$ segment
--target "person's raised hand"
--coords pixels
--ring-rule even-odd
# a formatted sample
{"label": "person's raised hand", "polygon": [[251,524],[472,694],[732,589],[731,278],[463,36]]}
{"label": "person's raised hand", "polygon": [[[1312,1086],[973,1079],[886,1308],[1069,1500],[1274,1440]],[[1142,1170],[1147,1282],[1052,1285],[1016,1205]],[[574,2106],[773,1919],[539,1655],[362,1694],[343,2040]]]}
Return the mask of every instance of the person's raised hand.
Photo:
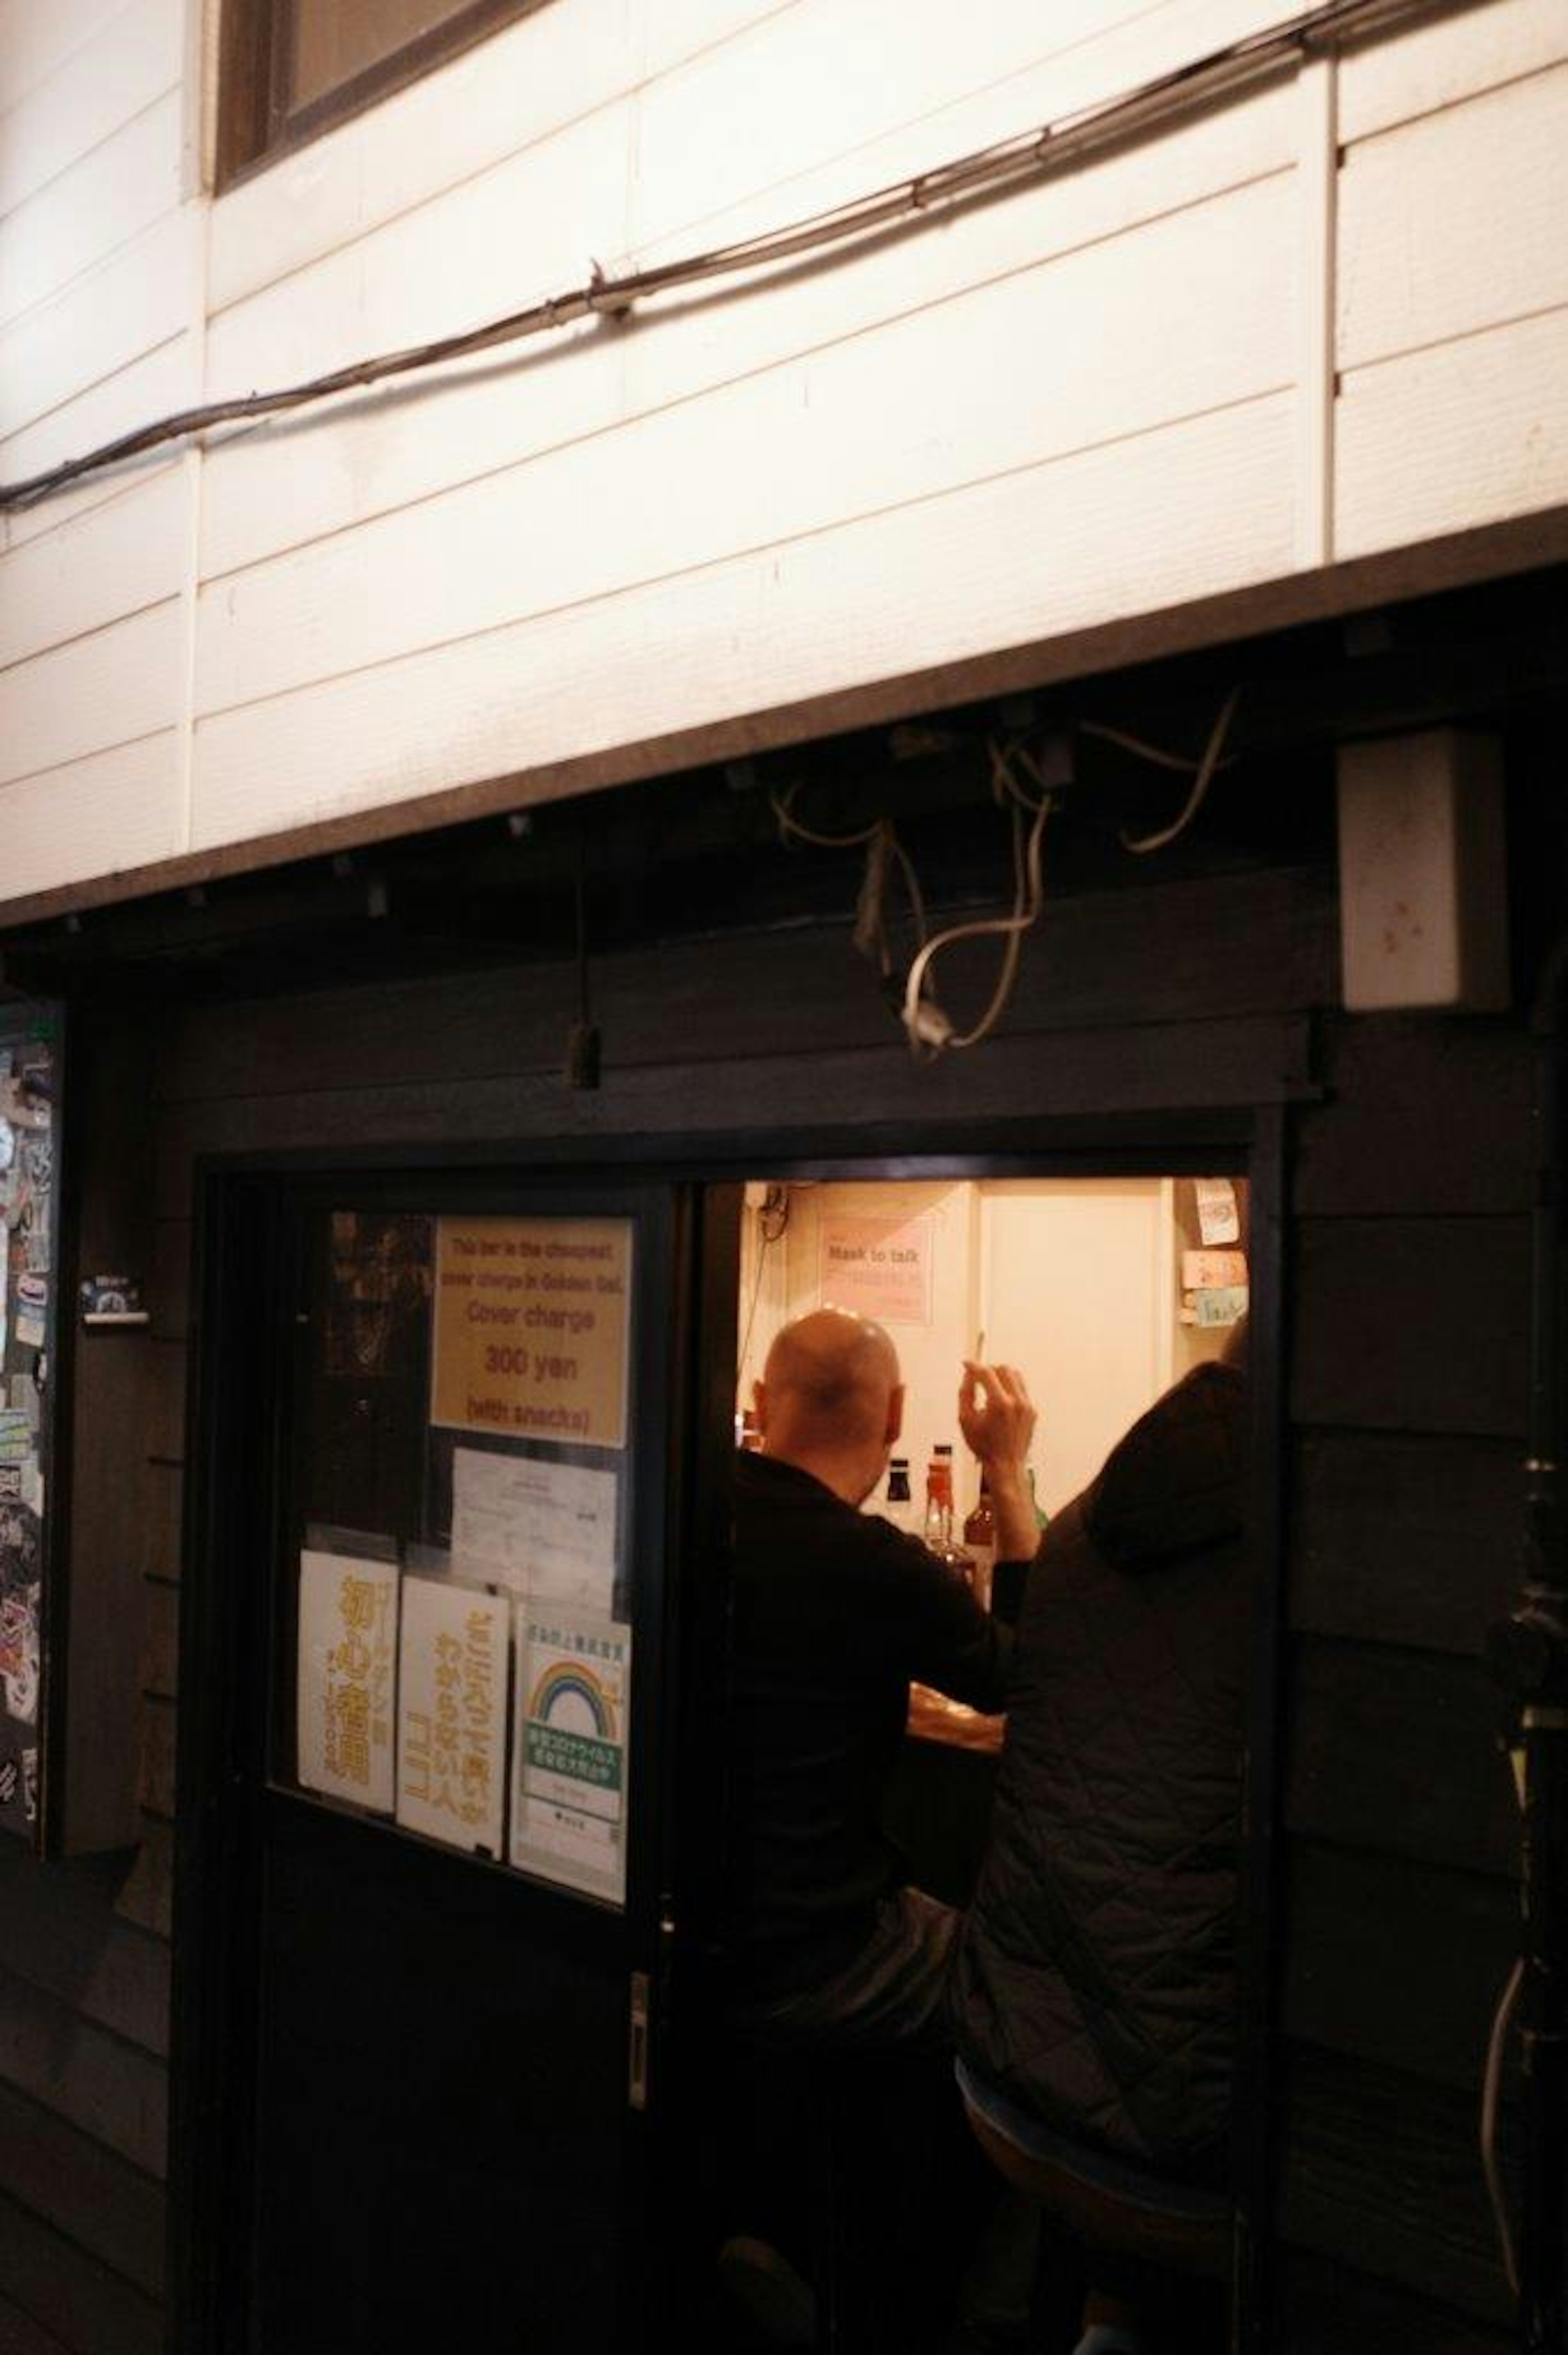
{"label": "person's raised hand", "polygon": [[959,1421],[965,1441],[979,1461],[993,1475],[1011,1467],[1022,1468],[1027,1460],[1037,1416],[1022,1373],[1005,1365],[990,1366],[966,1360],[959,1397]]}

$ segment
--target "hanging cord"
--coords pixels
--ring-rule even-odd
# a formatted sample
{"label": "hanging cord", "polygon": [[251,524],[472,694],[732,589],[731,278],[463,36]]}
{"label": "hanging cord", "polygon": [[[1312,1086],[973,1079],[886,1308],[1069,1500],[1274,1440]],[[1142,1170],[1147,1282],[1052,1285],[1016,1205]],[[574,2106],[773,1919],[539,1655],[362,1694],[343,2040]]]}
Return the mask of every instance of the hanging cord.
{"label": "hanging cord", "polygon": [[1147,744],[1118,730],[1095,723],[1083,723],[1081,732],[1118,743],[1162,766],[1185,771],[1197,770],[1192,791],[1178,815],[1169,826],[1145,836],[1134,837],[1123,828],[1119,837],[1125,849],[1141,855],[1160,850],[1177,839],[1188,827],[1204,803],[1217,771],[1223,765],[1222,755],[1242,693],[1239,684],[1230,691],[1218,713],[1203,752],[1197,763]]}
{"label": "hanging cord", "polygon": [[928,928],[924,896],[916,869],[890,819],[882,819],[867,847],[866,866],[857,902],[853,943],[861,954],[877,964],[885,985],[893,981],[895,963],[886,924],[886,899],[890,872],[895,868],[902,881],[918,949],[926,943]]}
{"label": "hanging cord", "polygon": [[[1012,997],[1023,936],[1036,923],[1044,903],[1042,849],[1044,826],[1054,803],[1038,765],[1022,745],[1010,751],[994,738],[990,744],[994,799],[1010,812],[1012,837],[1013,906],[1011,916],[980,920],[951,927],[925,943],[909,966],[901,1017],[913,1054],[920,1060],[931,1060],[943,1052],[973,1048],[991,1033]],[[936,957],[961,940],[1002,937],[1005,946],[995,988],[983,1015],[967,1032],[958,1033],[936,999],[926,992]],[[1038,787],[1037,797],[1029,796],[1018,783],[1013,762],[1024,768]]]}
{"label": "hanging cord", "polygon": [[1489,2042],[1480,2115],[1480,2149],[1483,2169],[1510,2291],[1518,2297],[1520,2287],[1515,2250],[1497,2154],[1497,2128],[1503,2057],[1508,2034],[1521,1987],[1524,1969],[1522,1959],[1516,1959],[1494,2017]]}
{"label": "hanging cord", "polygon": [[853,940],[856,950],[878,965],[885,983],[894,975],[894,958],[886,926],[885,903],[890,871],[895,868],[903,883],[918,947],[928,937],[926,901],[914,864],[891,819],[882,815],[864,827],[845,834],[829,834],[809,827],[794,815],[793,802],[800,786],[791,784],[781,794],[770,793],[769,802],[783,841],[793,839],[821,848],[866,848],[865,868],[857,900]]}

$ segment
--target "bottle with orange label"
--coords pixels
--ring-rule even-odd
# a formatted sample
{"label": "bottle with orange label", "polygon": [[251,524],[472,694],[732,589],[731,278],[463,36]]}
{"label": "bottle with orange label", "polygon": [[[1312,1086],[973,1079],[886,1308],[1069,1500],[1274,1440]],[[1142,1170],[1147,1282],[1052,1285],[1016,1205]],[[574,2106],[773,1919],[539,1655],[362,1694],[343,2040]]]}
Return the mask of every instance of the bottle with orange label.
{"label": "bottle with orange label", "polygon": [[976,1566],[971,1555],[953,1540],[954,1502],[952,1449],[950,1443],[935,1444],[927,1469],[926,1513],[924,1535],[926,1546],[975,1590]]}

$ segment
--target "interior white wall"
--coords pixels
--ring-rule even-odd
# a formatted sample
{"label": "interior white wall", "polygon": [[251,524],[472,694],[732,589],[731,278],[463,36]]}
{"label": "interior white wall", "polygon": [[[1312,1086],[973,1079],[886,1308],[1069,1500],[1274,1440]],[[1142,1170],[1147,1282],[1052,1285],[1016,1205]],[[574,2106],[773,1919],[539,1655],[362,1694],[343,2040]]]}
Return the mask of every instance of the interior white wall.
{"label": "interior white wall", "polygon": [[961,1443],[955,1409],[962,1365],[983,1333],[986,1357],[1021,1369],[1041,1412],[1033,1459],[1040,1503],[1054,1512],[1095,1476],[1113,1444],[1175,1378],[1177,1355],[1176,1238],[1170,1182],[1159,1178],[966,1183],[836,1183],[790,1188],[789,1226],[758,1263],[758,1213],[747,1213],[742,1260],[740,1400],[745,1404],[778,1328],[832,1299],[821,1252],[823,1219],[883,1217],[929,1220],[933,1262],[929,1323],[887,1322],[906,1385],[905,1440],[916,1496],[935,1442],[954,1444],[959,1513],[969,1510],[978,1492],[978,1475]]}

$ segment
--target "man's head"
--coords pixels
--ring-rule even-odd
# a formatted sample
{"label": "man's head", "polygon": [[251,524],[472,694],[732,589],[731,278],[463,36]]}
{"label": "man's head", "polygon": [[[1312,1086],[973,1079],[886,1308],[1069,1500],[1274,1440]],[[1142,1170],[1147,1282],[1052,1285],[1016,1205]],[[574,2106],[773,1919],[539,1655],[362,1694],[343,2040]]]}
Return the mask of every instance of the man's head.
{"label": "man's head", "polygon": [[808,1471],[848,1501],[859,1505],[877,1483],[901,1426],[904,1396],[895,1350],[882,1327],[844,1311],[827,1307],[802,1317],[780,1330],[768,1352],[763,1378],[755,1387],[756,1412],[764,1453]]}

